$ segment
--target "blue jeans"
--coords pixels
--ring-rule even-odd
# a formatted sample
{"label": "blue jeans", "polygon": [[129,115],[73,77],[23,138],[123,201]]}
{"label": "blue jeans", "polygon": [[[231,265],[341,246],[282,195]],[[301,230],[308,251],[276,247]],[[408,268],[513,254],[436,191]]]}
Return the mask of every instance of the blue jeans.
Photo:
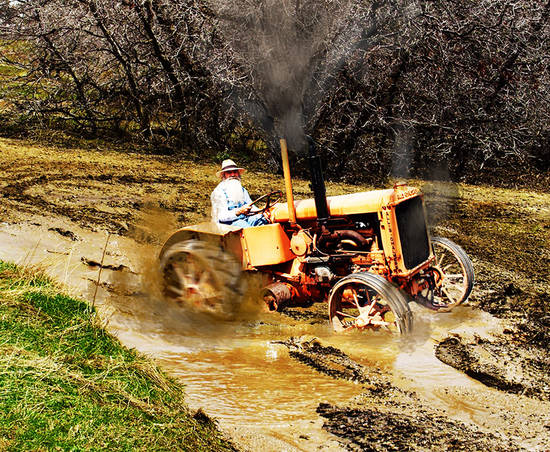
{"label": "blue jeans", "polygon": [[236,220],[231,223],[231,225],[240,227],[244,228],[263,225],[268,223],[264,216],[260,214],[250,216],[246,216],[242,215]]}

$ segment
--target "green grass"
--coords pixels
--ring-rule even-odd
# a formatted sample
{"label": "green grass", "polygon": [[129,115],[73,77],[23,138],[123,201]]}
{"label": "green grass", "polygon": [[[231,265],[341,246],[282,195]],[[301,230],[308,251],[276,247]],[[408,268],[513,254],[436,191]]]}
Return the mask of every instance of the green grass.
{"label": "green grass", "polygon": [[148,359],[124,347],[112,336],[97,324],[93,311],[88,304],[60,294],[56,286],[39,272],[21,269],[13,265],[0,262],[0,450],[191,450],[233,450],[233,446],[222,439],[213,422],[202,416],[197,420],[189,413],[184,403],[184,393],[181,385],[166,376]]}

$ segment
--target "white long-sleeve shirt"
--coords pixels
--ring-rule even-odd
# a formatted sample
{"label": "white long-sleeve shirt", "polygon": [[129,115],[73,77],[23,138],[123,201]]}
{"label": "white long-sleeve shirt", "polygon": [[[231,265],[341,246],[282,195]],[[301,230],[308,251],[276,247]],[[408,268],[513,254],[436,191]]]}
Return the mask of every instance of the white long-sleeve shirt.
{"label": "white long-sleeve shirt", "polygon": [[239,179],[226,179],[221,181],[213,191],[211,195],[211,201],[212,209],[211,213],[212,221],[222,223],[229,224],[239,218],[235,213],[236,210],[252,201],[248,192],[240,183]]}

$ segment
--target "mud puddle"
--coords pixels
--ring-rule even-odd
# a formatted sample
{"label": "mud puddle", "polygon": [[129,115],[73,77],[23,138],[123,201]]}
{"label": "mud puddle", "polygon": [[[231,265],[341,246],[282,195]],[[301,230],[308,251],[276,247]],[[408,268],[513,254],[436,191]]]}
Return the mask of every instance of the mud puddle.
{"label": "mud puddle", "polygon": [[[395,437],[415,431],[433,434],[439,423],[450,430],[462,429],[463,435],[454,439],[477,450],[494,445],[505,449],[511,444],[500,438],[474,443],[464,442],[466,437],[495,431],[504,438],[514,438],[514,447],[541,450],[549,446],[550,420],[544,417],[549,404],[489,388],[437,359],[433,349],[450,334],[468,340],[479,335],[499,334],[507,327],[489,314],[465,307],[448,314],[437,314],[415,307],[416,332],[406,339],[360,334],[333,335],[325,322],[308,322],[279,314],[267,314],[258,309],[236,322],[221,322],[193,314],[168,304],[155,295],[156,281],[149,277],[156,262],[157,248],[137,244],[128,238],[83,230],[67,222],[53,223],[37,217],[26,224],[0,224],[0,259],[27,265],[38,264],[66,286],[72,295],[94,300],[103,322],[126,345],[153,356],[185,385],[189,406],[217,419],[221,429],[227,432],[243,450],[338,450],[380,443],[379,450],[387,450],[383,439],[391,437],[391,431],[380,431],[378,436],[368,437],[358,423],[373,420],[386,423],[394,419],[407,427],[395,428]],[[321,346],[311,359],[315,365],[299,359],[287,342],[292,340],[318,341]],[[345,364],[324,353],[325,348],[347,356]],[[434,430],[424,430],[426,422],[418,424],[417,419],[435,419]],[[103,266],[100,284],[96,287],[101,262]],[[419,440],[417,447],[430,447]],[[63,231],[74,231],[75,239]],[[362,375],[354,379],[353,369]]]}
{"label": "mud puddle", "polygon": [[192,409],[201,409],[216,418],[222,427],[232,435],[241,445],[245,443],[252,450],[257,450],[260,445],[266,445],[268,450],[340,450],[339,446],[333,437],[322,429],[322,422],[316,412],[319,399],[339,404],[346,403],[360,392],[360,387],[352,383],[339,381],[319,374],[307,367],[298,365],[281,347],[271,345],[266,334],[263,339],[242,341],[239,348],[229,342],[224,349],[198,351],[194,353],[178,352],[176,347],[163,345],[163,352],[154,354],[170,371],[185,383],[188,403]]}

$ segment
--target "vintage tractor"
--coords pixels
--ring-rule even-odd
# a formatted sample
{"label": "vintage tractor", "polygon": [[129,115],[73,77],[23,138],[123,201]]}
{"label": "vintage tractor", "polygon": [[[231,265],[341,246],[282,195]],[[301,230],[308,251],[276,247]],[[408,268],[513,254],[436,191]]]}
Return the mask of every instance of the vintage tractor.
{"label": "vintage tractor", "polygon": [[269,224],[244,229],[209,222],[183,228],[174,233],[166,242],[160,254],[160,266],[163,276],[166,296],[184,304],[218,315],[231,315],[237,309],[242,292],[243,273],[263,274],[265,284],[261,294],[269,310],[282,310],[288,306],[310,306],[312,302],[327,301],[329,322],[336,331],[357,330],[386,330],[398,333],[408,333],[412,328],[412,315],[408,303],[414,301],[430,309],[445,312],[464,302],[471,292],[474,282],[473,265],[463,249],[448,239],[429,236],[422,195],[418,189],[400,183],[389,189],[326,197],[320,160],[311,141],[309,155],[313,199],[294,201],[285,140],[280,141],[286,189],[287,203],[281,203],[282,192],[273,192],[258,199],[254,202],[269,220]]}

